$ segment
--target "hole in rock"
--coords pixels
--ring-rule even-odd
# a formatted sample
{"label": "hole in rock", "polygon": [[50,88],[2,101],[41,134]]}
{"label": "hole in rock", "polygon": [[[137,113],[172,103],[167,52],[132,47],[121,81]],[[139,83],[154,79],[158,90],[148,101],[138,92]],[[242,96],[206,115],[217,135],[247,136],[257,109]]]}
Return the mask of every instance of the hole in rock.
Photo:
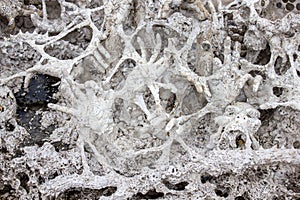
{"label": "hole in rock", "polygon": [[181,191],[185,189],[185,188],[189,183],[185,181],[179,183],[173,184],[168,181],[168,180],[164,180],[162,181],[163,183],[168,189],[173,190]]}
{"label": "hole in rock", "polygon": [[0,147],[0,152],[4,154],[7,153],[8,153],[8,151],[6,147],[5,146],[4,147],[2,143]]}
{"label": "hole in rock", "polygon": [[205,184],[208,180],[209,183],[213,178],[213,176],[209,175],[211,174],[206,173],[202,175],[201,176],[201,183]]}
{"label": "hole in rock", "polygon": [[235,199],[233,200],[247,200],[242,196],[239,196],[235,197]]}
{"label": "hole in rock", "polygon": [[[91,15],[91,19],[96,27],[100,30],[103,30],[101,29],[105,30],[107,28],[103,27],[103,25],[104,17],[102,17],[106,14],[104,14],[104,10],[97,10],[99,11],[92,12]],[[93,1],[91,2],[95,2],[97,1]]]}
{"label": "hole in rock", "polygon": [[65,199],[69,200],[88,199],[98,199],[102,196],[106,196],[106,197],[110,196],[116,192],[117,191],[117,187],[111,186],[100,189],[81,188],[72,188],[67,190],[60,194],[57,198],[57,200],[65,200]]}
{"label": "hole in rock", "polygon": [[286,73],[289,69],[291,66],[291,64],[288,56],[286,56],[286,59],[285,59],[280,56],[278,56],[275,61],[274,68],[276,74],[278,75],[282,75]]}
{"label": "hole in rock", "polygon": [[59,87],[56,83],[61,80],[58,78],[46,75],[38,74],[32,78],[27,89],[22,86],[21,90],[14,94],[16,99],[17,105],[17,109],[16,116],[18,124],[22,126],[30,133],[30,138],[24,143],[27,145],[31,145],[36,144],[41,145],[45,142],[43,140],[54,130],[54,126],[50,126],[44,130],[42,130],[40,121],[42,117],[41,112],[47,110],[47,103],[57,103],[57,100],[53,98],[53,94],[57,92]]}
{"label": "hole in rock", "polygon": [[96,60],[94,56],[88,56],[84,58],[83,58],[79,64],[74,66],[71,73],[74,77],[75,81],[80,83],[84,83],[87,81],[93,80],[93,81],[97,82],[102,79],[105,72],[105,70],[100,63]]}
{"label": "hole in rock", "polygon": [[124,85],[126,79],[129,75],[131,71],[132,72],[136,66],[136,62],[132,59],[125,59],[120,66],[118,71],[115,73],[111,79],[110,84],[111,88],[114,89],[121,90]]}
{"label": "hole in rock", "polygon": [[224,63],[224,55],[218,51],[215,51],[213,52],[215,57],[219,58],[221,61],[223,65]]}
{"label": "hole in rock", "polygon": [[298,56],[295,52],[293,55],[293,61],[295,62],[297,60]]}
{"label": "hole in rock", "polygon": [[236,102],[246,102],[247,100],[246,94],[245,93],[243,89],[242,89],[240,93],[236,98]]}
{"label": "hole in rock", "polygon": [[285,7],[286,9],[286,10],[290,11],[294,10],[295,6],[291,3],[287,3]]}
{"label": "hole in rock", "polygon": [[[87,4],[86,8],[90,8],[91,9],[95,8],[100,7],[103,5],[103,1],[87,1],[86,0]],[[76,0],[74,0],[74,3],[77,4],[78,3],[79,5],[80,1]]]}
{"label": "hole in rock", "polygon": [[4,197],[1,197],[2,195],[13,194],[15,190],[10,186],[12,185],[6,185],[2,186],[0,190],[0,194],[1,196],[0,197],[4,199]]}
{"label": "hole in rock", "polygon": [[185,115],[190,114],[200,110],[201,109],[206,106],[208,102],[203,93],[198,93],[195,87],[195,86],[192,85],[186,89],[184,97],[182,101],[182,110]]}
{"label": "hole in rock", "polygon": [[30,16],[17,16],[15,19],[15,24],[16,22],[15,30],[14,28],[13,34],[17,34],[21,31],[20,30],[25,33],[25,32],[29,32],[32,33],[34,31],[35,27],[31,20]]}
{"label": "hole in rock", "polygon": [[8,25],[9,21],[5,18],[7,17],[1,16],[0,17],[0,24],[1,32],[4,32],[2,33],[7,32],[8,34]]}
{"label": "hole in rock", "polygon": [[266,48],[260,51],[259,55],[257,57],[255,62],[254,63],[254,64],[263,65],[267,65],[265,64],[269,63],[271,56],[271,52],[269,44],[267,44]]}
{"label": "hole in rock", "polygon": [[282,6],[282,4],[283,3],[280,2],[276,3],[276,7],[279,8],[283,7]]}
{"label": "hole in rock", "polygon": [[5,125],[5,130],[7,131],[11,131],[9,132],[14,131],[15,127],[14,125],[9,122],[6,122]]}
{"label": "hole in rock", "polygon": [[207,42],[203,42],[201,46],[204,51],[209,51],[211,47],[209,43]]}
{"label": "hole in rock", "polygon": [[291,191],[295,193],[300,193],[300,188],[299,177],[300,179],[299,172],[299,168],[294,172],[290,172],[286,174],[287,179],[286,182],[286,186],[287,190]]}
{"label": "hole in rock", "polygon": [[13,42],[9,47],[5,48],[6,50],[4,52],[3,48],[0,52],[0,70],[0,74],[1,78],[11,76],[17,73],[23,72],[30,68],[34,66],[39,59],[40,61],[41,55],[41,54],[29,45],[26,43],[21,44],[17,42]]}
{"label": "hole in rock", "polygon": [[14,158],[21,157],[25,155],[24,151],[22,151],[22,150],[17,148],[16,150],[15,148],[14,155],[15,153]]}
{"label": "hole in rock", "polygon": [[159,94],[161,101],[161,103],[163,107],[166,111],[168,113],[169,113],[175,108],[176,96],[175,94],[170,91],[172,90],[161,88],[160,87]]}
{"label": "hole in rock", "polygon": [[229,188],[224,188],[220,187],[216,189],[215,190],[215,194],[218,196],[226,198],[228,197],[230,192]]}
{"label": "hole in rock", "polygon": [[244,7],[244,9],[242,11],[241,15],[243,19],[248,20],[250,15],[251,10],[250,9],[249,7]]}
{"label": "hole in rock", "polygon": [[279,196],[277,195],[273,197],[272,200],[285,200],[286,199],[285,196]]}
{"label": "hole in rock", "polygon": [[154,189],[150,190],[147,193],[143,194],[140,192],[139,192],[133,196],[132,197],[130,200],[134,200],[147,199],[156,199],[164,197],[164,193],[160,192],[158,192]]}
{"label": "hole in rock", "polygon": [[54,42],[50,45],[47,45],[45,48],[45,52],[51,56],[61,60],[64,60],[73,59],[80,55],[84,50],[82,48],[72,44],[63,40],[62,40]]}
{"label": "hole in rock", "polygon": [[236,139],[236,144],[237,148],[244,149],[245,148],[245,144],[246,142],[245,138],[243,134],[241,134],[237,136]]}
{"label": "hole in rock", "polygon": [[57,19],[59,19],[61,14],[61,8],[59,2],[57,0],[54,0],[50,1],[46,1],[47,18],[50,20]]}
{"label": "hole in rock", "polygon": [[[122,116],[122,111],[124,104],[124,100],[120,98],[116,98],[114,101],[113,108],[112,106],[113,110],[113,119],[115,123],[119,123],[121,121],[120,118],[121,114]],[[119,133],[123,133],[123,130],[119,129]]]}
{"label": "hole in rock", "polygon": [[38,176],[38,183],[41,184],[45,183],[45,178],[41,177],[43,176]]}
{"label": "hole in rock", "polygon": [[143,94],[143,98],[146,104],[147,108],[147,109],[152,110],[153,107],[154,109],[155,103],[154,97],[149,88],[146,88],[146,90]]}
{"label": "hole in rock", "polygon": [[54,150],[58,152],[62,151],[66,151],[70,149],[71,147],[72,146],[68,144],[61,141],[54,141],[56,142],[51,142],[51,143],[54,147],[56,149]]}
{"label": "hole in rock", "polygon": [[[244,192],[241,196],[235,197],[239,199],[234,199],[237,200],[251,200],[251,198],[250,198],[248,193],[246,192]],[[247,183],[248,182],[244,183],[247,184]]]}
{"label": "hole in rock", "polygon": [[283,94],[284,88],[280,87],[273,87],[273,94],[278,97],[279,97]]}
{"label": "hole in rock", "polygon": [[233,20],[233,14],[231,13],[226,13],[225,15],[224,13],[224,18],[226,18],[228,20]]}
{"label": "hole in rock", "polygon": [[77,45],[84,49],[88,46],[91,40],[92,36],[92,30],[91,28],[86,26],[79,29],[75,29],[75,30],[69,33],[64,37],[63,36],[62,40],[67,41],[74,45]]}
{"label": "hole in rock", "polygon": [[43,8],[42,7],[42,1],[40,0],[33,1],[31,0],[24,0],[24,4],[27,5],[33,5],[39,9]]}
{"label": "hole in rock", "polygon": [[29,185],[28,187],[27,183],[29,180],[29,178],[27,174],[23,172],[21,172],[17,174],[16,177],[20,180],[20,184],[27,192],[28,194],[29,190]]}
{"label": "hole in rock", "polygon": [[124,29],[128,31],[133,32],[136,28],[139,22],[138,20],[143,20],[141,19],[140,19],[138,15],[137,15],[140,9],[140,5],[139,1],[135,0],[133,1],[132,2],[130,9],[129,7],[129,12],[124,25]]}
{"label": "hole in rock", "polygon": [[159,159],[162,154],[162,152],[151,152],[153,153],[143,154],[145,155],[140,155],[136,156],[136,158],[134,160],[137,165],[143,167],[147,166],[148,167],[154,169],[155,167],[155,161]]}
{"label": "hole in rock", "polygon": [[284,33],[284,35],[286,38],[290,38],[295,36],[295,31],[288,31]]}
{"label": "hole in rock", "polygon": [[58,172],[56,171],[48,176],[48,180],[50,180],[54,179],[58,176],[59,176]]}
{"label": "hole in rock", "polygon": [[256,77],[254,76],[258,75],[262,76],[263,80],[266,80],[266,74],[264,72],[256,70],[253,70],[248,73],[253,77]]}
{"label": "hole in rock", "polygon": [[62,60],[73,59],[78,56],[82,54],[82,52],[86,49],[89,44],[92,37],[92,32],[90,28],[88,27],[82,27],[84,28],[76,29],[69,33],[64,37],[60,40],[54,42],[46,46],[45,47],[45,52],[54,57]]}
{"label": "hole in rock", "polygon": [[300,141],[296,141],[293,143],[293,147],[296,149],[300,149]]}
{"label": "hole in rock", "polygon": [[264,110],[259,109],[257,110],[261,113],[260,114],[259,120],[264,124],[264,123],[268,123],[268,122],[273,116],[276,110],[274,107],[274,109],[272,108]]}

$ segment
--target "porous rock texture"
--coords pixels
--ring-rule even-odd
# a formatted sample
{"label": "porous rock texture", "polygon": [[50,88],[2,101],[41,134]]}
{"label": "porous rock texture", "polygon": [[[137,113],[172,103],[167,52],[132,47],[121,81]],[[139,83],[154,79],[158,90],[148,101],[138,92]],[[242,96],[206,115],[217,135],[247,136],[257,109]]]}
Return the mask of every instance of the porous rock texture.
{"label": "porous rock texture", "polygon": [[0,199],[232,199],[239,200],[260,199],[300,199],[300,0],[214,0],[18,0],[1,0],[0,5],[0,152]]}

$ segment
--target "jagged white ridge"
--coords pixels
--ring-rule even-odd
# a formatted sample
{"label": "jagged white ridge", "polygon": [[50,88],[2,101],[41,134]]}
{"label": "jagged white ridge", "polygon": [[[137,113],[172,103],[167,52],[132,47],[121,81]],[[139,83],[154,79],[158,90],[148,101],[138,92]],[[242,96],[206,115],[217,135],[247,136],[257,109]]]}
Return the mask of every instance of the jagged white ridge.
{"label": "jagged white ridge", "polygon": [[[288,199],[299,198],[300,190],[293,182],[295,174],[300,173],[299,164],[300,128],[299,124],[300,100],[300,36],[298,31],[300,26],[300,2],[288,3],[259,0],[230,1],[170,0],[155,1],[151,0],[141,1],[132,0],[74,1],[57,0],[60,10],[60,19],[50,19],[48,10],[54,1],[41,0],[41,3],[29,0],[30,8],[21,3],[7,13],[0,9],[0,15],[9,21],[8,32],[15,28],[15,18],[23,15],[28,16],[24,9],[29,9],[34,31],[11,34],[0,42],[2,54],[11,55],[10,49],[15,45],[27,45],[40,56],[32,66],[14,72],[8,65],[1,64],[0,87],[0,128],[12,124],[16,129],[0,129],[1,158],[0,173],[3,180],[0,184],[0,189],[10,187],[19,199],[71,198],[68,191],[89,189],[94,190],[98,199],[139,199],[143,198],[182,199],[268,199],[284,197]],[[44,74],[59,78],[59,91],[55,95],[59,102],[47,104],[47,111],[43,111],[41,122],[45,129],[52,124],[58,126],[40,147],[31,145],[19,148],[30,133],[16,121],[18,102],[14,95],[23,80],[25,90],[30,86],[30,82],[36,74]],[[84,42],[73,43],[66,39],[77,31],[85,37]],[[69,142],[70,149],[61,151],[54,148],[54,143],[61,140]],[[28,176],[25,187],[19,177],[23,172]],[[255,174],[261,168],[266,169],[263,178]],[[65,51],[58,55],[53,53],[56,46]],[[11,6],[13,1],[5,0],[0,5]],[[18,157],[13,156],[18,148],[24,153]],[[266,148],[265,141],[270,142],[271,148]],[[63,54],[66,50],[72,59]],[[273,130],[280,127],[282,132]],[[275,8],[275,14],[269,13]],[[241,181],[248,180],[248,185]],[[41,11],[36,8],[40,4]],[[78,42],[81,38],[73,39]],[[11,84],[16,80],[16,85]]]}

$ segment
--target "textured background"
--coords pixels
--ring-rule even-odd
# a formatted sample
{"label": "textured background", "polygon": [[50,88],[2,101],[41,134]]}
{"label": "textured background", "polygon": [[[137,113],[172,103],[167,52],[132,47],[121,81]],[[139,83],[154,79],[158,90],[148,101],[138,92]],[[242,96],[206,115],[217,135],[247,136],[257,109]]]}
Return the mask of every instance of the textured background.
{"label": "textured background", "polygon": [[299,0],[279,1],[258,0],[230,1],[171,0],[94,0],[1,0],[0,8],[0,199],[232,199],[238,200],[259,199],[300,199],[300,152],[300,5]]}

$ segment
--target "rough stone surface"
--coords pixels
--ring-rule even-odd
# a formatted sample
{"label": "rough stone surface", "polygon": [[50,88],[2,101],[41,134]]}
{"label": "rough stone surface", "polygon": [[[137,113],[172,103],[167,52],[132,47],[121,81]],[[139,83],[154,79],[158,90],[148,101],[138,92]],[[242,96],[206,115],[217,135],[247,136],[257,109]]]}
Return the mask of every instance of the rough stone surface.
{"label": "rough stone surface", "polygon": [[229,199],[241,200],[260,199],[300,199],[300,32],[300,0],[273,1],[265,0],[143,0],[2,0],[0,7],[0,199]]}

